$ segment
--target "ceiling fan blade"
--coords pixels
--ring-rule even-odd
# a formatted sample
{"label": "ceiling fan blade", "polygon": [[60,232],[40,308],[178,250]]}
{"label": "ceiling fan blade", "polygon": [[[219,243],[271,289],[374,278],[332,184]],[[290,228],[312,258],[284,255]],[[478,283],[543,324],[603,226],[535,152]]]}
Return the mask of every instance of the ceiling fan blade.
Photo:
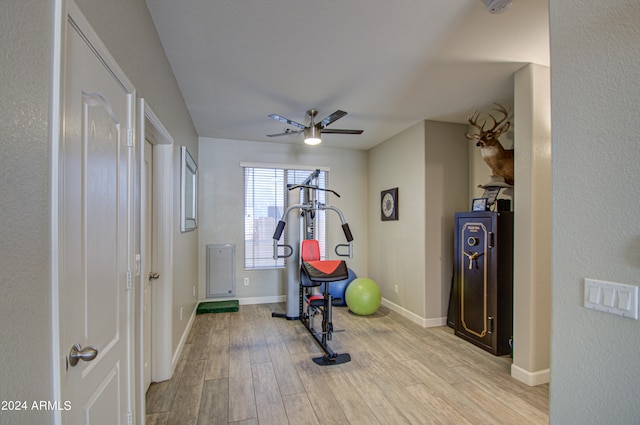
{"label": "ceiling fan blade", "polygon": [[291,120],[285,117],[276,114],[272,114],[268,116],[271,117],[269,118],[275,119],[286,124],[296,127],[302,130],[304,130],[305,126],[297,122]]}
{"label": "ceiling fan blade", "polygon": [[320,131],[323,133],[332,134],[362,134],[363,130],[340,129],[328,129],[324,128]]}
{"label": "ceiling fan blade", "polygon": [[321,128],[326,126],[347,115],[347,112],[340,110],[338,110],[321,120],[318,124],[319,124]]}
{"label": "ceiling fan blade", "polygon": [[275,137],[289,135],[296,135],[302,133],[304,130],[295,131],[288,129],[284,132],[275,134],[270,134],[266,136],[269,137]]}

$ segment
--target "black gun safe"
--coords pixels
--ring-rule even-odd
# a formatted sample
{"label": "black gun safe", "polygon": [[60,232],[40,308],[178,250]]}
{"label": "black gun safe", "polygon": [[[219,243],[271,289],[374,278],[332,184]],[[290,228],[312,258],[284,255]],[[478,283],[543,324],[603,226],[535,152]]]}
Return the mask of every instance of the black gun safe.
{"label": "black gun safe", "polygon": [[513,330],[513,212],[486,212],[467,212],[455,214],[454,235],[454,298],[455,302],[454,325],[455,335],[460,337],[495,355],[502,355],[512,353],[509,343]]}

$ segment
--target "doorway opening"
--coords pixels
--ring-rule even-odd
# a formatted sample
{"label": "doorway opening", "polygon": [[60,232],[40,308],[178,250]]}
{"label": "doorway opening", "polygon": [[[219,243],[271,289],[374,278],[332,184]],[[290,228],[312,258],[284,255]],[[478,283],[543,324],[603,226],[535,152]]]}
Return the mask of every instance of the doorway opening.
{"label": "doorway opening", "polygon": [[137,292],[137,312],[136,316],[138,327],[136,342],[136,361],[138,365],[137,387],[138,391],[138,411],[143,418],[146,392],[151,382],[160,382],[170,379],[172,374],[172,334],[171,307],[173,300],[173,173],[174,143],[173,139],[155,114],[143,99],[139,99],[139,140],[137,152],[139,160],[141,201],[140,210],[140,279]]}

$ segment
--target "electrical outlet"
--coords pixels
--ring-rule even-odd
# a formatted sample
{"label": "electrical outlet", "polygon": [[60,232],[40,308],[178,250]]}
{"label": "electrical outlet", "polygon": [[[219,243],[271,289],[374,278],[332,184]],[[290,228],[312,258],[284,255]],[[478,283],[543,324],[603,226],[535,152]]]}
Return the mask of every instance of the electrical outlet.
{"label": "electrical outlet", "polygon": [[249,284],[250,282],[248,277],[244,277],[243,284],[244,282],[244,286],[249,286]]}
{"label": "electrical outlet", "polygon": [[398,293],[399,290],[398,285],[395,285],[394,288],[395,293]]}
{"label": "electrical outlet", "polygon": [[192,291],[192,296],[195,297],[196,295],[196,288],[197,287],[193,286]]}

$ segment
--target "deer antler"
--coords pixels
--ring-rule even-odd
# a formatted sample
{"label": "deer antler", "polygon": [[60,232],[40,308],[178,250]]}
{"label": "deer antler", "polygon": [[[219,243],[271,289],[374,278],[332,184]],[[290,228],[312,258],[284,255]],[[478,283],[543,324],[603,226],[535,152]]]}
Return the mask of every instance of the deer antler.
{"label": "deer antler", "polygon": [[494,109],[495,111],[504,115],[502,119],[498,120],[494,114],[487,114],[494,122],[492,128],[485,130],[484,128],[487,122],[485,119],[481,127],[477,122],[480,116],[480,112],[476,111],[468,120],[469,124],[475,128],[478,132],[478,134],[474,133],[467,133],[466,136],[468,140],[478,140],[478,146],[482,147],[491,140],[496,140],[510,128],[510,122],[506,120],[508,116],[508,111],[502,105],[495,103],[496,107]]}
{"label": "deer antler", "polygon": [[505,132],[510,127],[510,122],[508,122],[502,127],[498,129],[496,128],[503,124],[506,119],[508,115],[508,111],[501,105],[496,103],[495,102],[496,108],[493,109],[505,116],[499,121],[497,120],[493,114],[487,114],[493,119],[494,123],[492,128],[488,131],[496,134],[493,136],[496,138],[501,134]]}
{"label": "deer antler", "polygon": [[477,121],[480,115],[480,112],[476,110],[474,114],[468,119],[469,124],[478,130],[479,130],[480,133],[484,132],[484,125],[486,124],[486,120],[481,126],[477,124]]}

